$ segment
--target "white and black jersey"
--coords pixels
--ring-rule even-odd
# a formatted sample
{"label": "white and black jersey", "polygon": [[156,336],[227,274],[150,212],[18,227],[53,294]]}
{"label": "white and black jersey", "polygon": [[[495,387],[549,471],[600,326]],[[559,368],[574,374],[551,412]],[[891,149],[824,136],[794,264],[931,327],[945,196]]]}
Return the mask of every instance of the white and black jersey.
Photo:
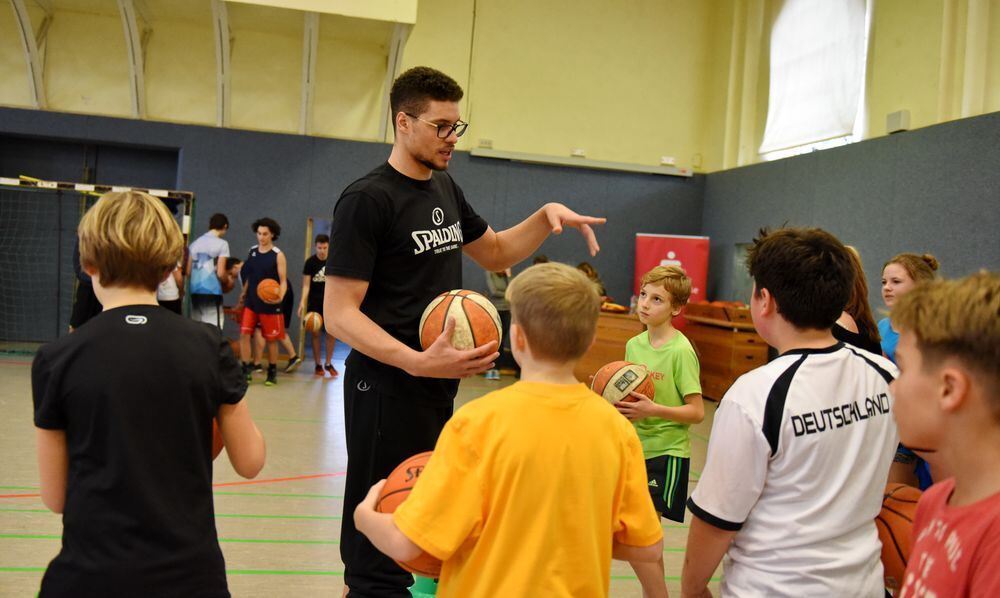
{"label": "white and black jersey", "polygon": [[710,439],[706,466],[688,504],[694,516],[719,528],[737,532],[725,558],[722,594],[736,596],[884,596],[880,547],[874,521],[881,508],[882,494],[898,440],[889,385],[899,371],[888,359],[839,343],[826,349],[804,349],[788,351],[770,363],[740,377],[724,397],[716,413]]}

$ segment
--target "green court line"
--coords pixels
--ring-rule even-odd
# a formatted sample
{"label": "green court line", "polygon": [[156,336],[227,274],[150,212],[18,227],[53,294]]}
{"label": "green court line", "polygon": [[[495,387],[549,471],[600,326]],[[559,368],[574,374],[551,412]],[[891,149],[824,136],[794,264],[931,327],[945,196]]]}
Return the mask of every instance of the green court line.
{"label": "green court line", "polygon": [[12,572],[16,573],[19,572],[43,572],[47,569],[44,567],[0,567],[0,572]]}
{"label": "green court line", "polygon": [[0,486],[0,490],[39,490],[39,487],[29,486]]}
{"label": "green court line", "polygon": [[341,571],[332,571],[316,570],[312,571],[306,570],[254,570],[236,569],[232,570],[226,569],[227,575],[267,575],[290,576],[300,575],[307,576],[342,576],[345,574]]}
{"label": "green court line", "polygon": [[[623,576],[611,576],[610,579],[613,580],[637,580],[636,576],[621,575]],[[663,580],[670,581],[680,581],[682,577],[678,576],[665,576]],[[722,579],[718,577],[713,577],[708,581],[713,582],[717,582]]]}
{"label": "green court line", "polygon": [[[280,519],[303,520],[342,520],[341,516],[300,515],[280,515],[258,514],[226,514],[216,513],[216,518],[237,518],[260,519]],[[0,508],[0,512],[22,512],[45,513],[51,513],[48,509],[1,508]]]}
{"label": "green court line", "polygon": [[[263,575],[286,576],[343,576],[343,571],[305,570],[268,570],[226,569],[227,575]],[[43,567],[0,567],[0,572],[43,572],[47,569]],[[622,575],[620,576],[610,576],[610,580],[627,581],[632,581],[637,580],[637,576]],[[665,581],[681,581],[681,576],[664,576]],[[721,578],[717,577],[712,577],[709,582],[719,582]]]}
{"label": "green court line", "polygon": [[[219,538],[219,543],[241,543],[264,544],[282,544],[305,545],[338,545],[340,541],[330,540],[292,540],[270,539],[238,538]],[[63,536],[56,534],[0,534],[0,539],[29,539],[52,540],[59,540]]]}
{"label": "green court line", "polygon": [[214,495],[237,496],[277,497],[292,498],[313,498],[336,499],[342,499],[345,497],[341,495],[313,494],[279,493],[266,493],[244,492],[222,491],[215,491]]}

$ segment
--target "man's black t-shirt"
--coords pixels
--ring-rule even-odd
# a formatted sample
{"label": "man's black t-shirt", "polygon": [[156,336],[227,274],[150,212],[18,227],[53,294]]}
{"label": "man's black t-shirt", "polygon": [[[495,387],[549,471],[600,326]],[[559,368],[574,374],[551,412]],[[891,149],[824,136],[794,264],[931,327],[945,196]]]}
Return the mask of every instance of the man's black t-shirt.
{"label": "man's black t-shirt", "polygon": [[62,549],[49,566],[42,581],[40,596],[228,596],[224,559],[217,540],[212,491],[212,421],[222,403],[233,404],[240,402],[248,386],[231,348],[216,327],[194,321],[157,306],[140,305],[116,308],[103,312],[72,334],[42,347],[34,359],[32,374],[35,425],[42,429],[65,430],[69,460]]}
{"label": "man's black t-shirt", "polygon": [[[409,178],[384,163],[348,187],[337,202],[334,213],[326,275],[342,276],[369,281],[369,286],[360,310],[395,338],[420,351],[418,328],[420,316],[427,305],[437,294],[462,287],[462,245],[478,240],[489,226],[466,201],[462,192],[446,172],[434,171],[430,180],[420,181]],[[397,368],[380,362],[353,350],[345,365],[362,373],[366,382],[385,394],[416,399],[436,404],[450,404],[457,392],[458,380],[416,378]]]}
{"label": "man's black t-shirt", "polygon": [[307,311],[312,312],[316,312],[322,315],[323,311],[323,304],[325,289],[325,276],[326,262],[314,255],[306,260],[303,270],[303,275],[310,277],[309,293],[307,303]]}

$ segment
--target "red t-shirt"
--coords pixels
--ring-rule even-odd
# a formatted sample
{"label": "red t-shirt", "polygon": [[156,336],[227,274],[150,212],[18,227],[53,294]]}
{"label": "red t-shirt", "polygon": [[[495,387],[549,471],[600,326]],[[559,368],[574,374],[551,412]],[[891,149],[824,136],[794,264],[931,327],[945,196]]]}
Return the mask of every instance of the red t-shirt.
{"label": "red t-shirt", "polygon": [[954,479],[950,478],[934,485],[925,492],[919,501],[914,521],[913,534],[914,542],[899,598],[943,598],[947,596],[1000,596],[1000,492],[967,506],[951,507],[947,503],[955,487]]}

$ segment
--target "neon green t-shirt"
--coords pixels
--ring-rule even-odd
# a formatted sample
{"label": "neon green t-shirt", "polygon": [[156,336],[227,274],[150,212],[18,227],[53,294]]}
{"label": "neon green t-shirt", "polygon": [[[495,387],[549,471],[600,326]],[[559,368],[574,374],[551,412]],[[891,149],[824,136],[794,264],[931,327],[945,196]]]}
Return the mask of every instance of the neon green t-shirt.
{"label": "neon green t-shirt", "polygon": [[[649,341],[648,331],[645,331],[627,341],[625,357],[627,361],[644,365],[650,372],[655,388],[654,403],[671,407],[685,406],[684,396],[701,393],[699,360],[691,343],[680,331],[662,347],[654,348]],[[690,458],[689,425],[656,417],[649,417],[632,422],[642,443],[645,460],[665,455]]]}

